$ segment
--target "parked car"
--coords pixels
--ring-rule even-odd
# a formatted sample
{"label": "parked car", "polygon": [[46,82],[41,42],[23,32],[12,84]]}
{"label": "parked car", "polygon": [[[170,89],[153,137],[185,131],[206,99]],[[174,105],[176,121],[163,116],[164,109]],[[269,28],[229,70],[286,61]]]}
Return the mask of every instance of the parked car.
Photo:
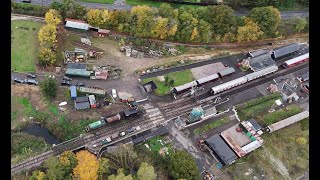
{"label": "parked car", "polygon": [[28,77],[32,78],[36,78],[36,75],[32,73],[28,73],[27,76]]}
{"label": "parked car", "polygon": [[126,133],[124,132],[122,132],[118,134],[122,137],[126,135]]}
{"label": "parked car", "polygon": [[136,128],[134,127],[132,127],[126,130],[128,132],[126,133],[131,133],[135,131]]}
{"label": "parked car", "polygon": [[101,141],[101,145],[107,144],[111,142],[113,140],[109,137]]}
{"label": "parked car", "polygon": [[70,81],[62,80],[61,82],[61,86],[71,86],[71,85]]}
{"label": "parked car", "polygon": [[30,85],[38,85],[38,81],[37,81],[33,79],[27,79],[23,80],[26,81],[24,82]]}
{"label": "parked car", "polygon": [[15,82],[20,83],[24,83],[24,80],[20,78],[14,77],[11,79]]}
{"label": "parked car", "polygon": [[84,88],[85,84],[84,82],[75,82],[74,85],[77,86],[83,86]]}
{"label": "parked car", "polygon": [[66,76],[65,77],[64,75],[63,80],[70,81],[72,81],[72,78],[70,78]]}
{"label": "parked car", "polygon": [[22,0],[22,2],[27,3],[31,3],[31,0]]}
{"label": "parked car", "polygon": [[115,89],[112,89],[112,96],[113,98],[117,98],[117,93]]}

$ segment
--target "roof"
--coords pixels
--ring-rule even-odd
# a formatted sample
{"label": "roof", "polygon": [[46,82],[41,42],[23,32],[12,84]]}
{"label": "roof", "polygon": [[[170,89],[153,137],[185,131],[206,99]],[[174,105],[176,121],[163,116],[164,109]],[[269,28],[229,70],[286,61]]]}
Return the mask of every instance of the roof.
{"label": "roof", "polygon": [[86,87],[81,87],[78,89],[82,92],[87,93],[97,94],[101,95],[105,95],[106,92],[105,91],[101,89],[97,89]]}
{"label": "roof", "polygon": [[75,103],[76,110],[77,109],[83,109],[90,108],[90,104],[87,100],[87,102]]}
{"label": "roof", "polygon": [[67,69],[82,69],[86,70],[87,68],[88,67],[84,64],[70,63],[67,65]]}
{"label": "roof", "polygon": [[267,54],[264,54],[257,56],[254,57],[249,59],[249,64],[252,70],[255,71],[260,71],[258,70],[263,69],[270,66],[276,65],[276,63],[271,57],[269,53],[265,53]]}
{"label": "roof", "polygon": [[307,73],[302,75],[301,78],[305,81],[309,80],[309,72],[307,72]]}
{"label": "roof", "polygon": [[151,92],[147,90],[149,89],[149,87],[151,91],[152,90],[158,89],[157,88],[156,84],[152,81],[148,81],[150,82],[144,84],[143,86],[147,92]]}
{"label": "roof", "polygon": [[128,99],[132,97],[132,94],[131,94],[124,92],[118,92],[118,96],[119,98],[124,100]]}
{"label": "roof", "polygon": [[208,146],[214,153],[224,166],[230,163],[238,158],[237,156],[233,151],[227,144],[227,143],[223,141],[222,137],[217,134],[215,135],[210,137],[205,140],[205,142]]}
{"label": "roof", "polygon": [[173,89],[177,92],[182,91],[197,85],[196,81],[194,81],[187,83],[176,87]]}
{"label": "roof", "polygon": [[70,21],[74,22],[87,23],[85,21],[74,19],[69,18],[65,18],[65,21]]}
{"label": "roof", "polygon": [[235,72],[235,69],[231,67],[230,67],[228,68],[227,68],[219,72],[219,73],[221,76],[225,76]]}
{"label": "roof", "polygon": [[77,95],[76,86],[70,86],[70,89],[71,97],[77,97]]}
{"label": "roof", "polygon": [[200,84],[214,80],[219,78],[219,77],[217,73],[210,75],[199,79],[196,81]]}
{"label": "roof", "polygon": [[125,115],[126,116],[130,116],[130,115],[138,113],[138,110],[134,109],[128,109],[130,110],[125,110],[123,111]]}
{"label": "roof", "polygon": [[256,120],[252,119],[247,121],[250,122],[253,127],[254,130],[257,131],[261,130],[262,128],[257,122]]}
{"label": "roof", "polygon": [[100,29],[99,28],[98,33],[110,33],[110,30],[102,29]]}
{"label": "roof", "polygon": [[291,53],[299,50],[300,49],[300,45],[296,43],[292,44],[289,45],[285,46],[284,46],[277,48],[274,49],[272,55],[273,59],[275,59],[281,57],[282,57]]}
{"label": "roof", "polygon": [[84,69],[67,69],[67,71],[65,73],[66,75],[75,76],[90,77],[91,73],[91,72]]}
{"label": "roof", "polygon": [[87,30],[89,29],[89,24],[88,24],[84,22],[72,20],[67,20],[65,26],[70,28],[74,28],[78,29]]}
{"label": "roof", "polygon": [[251,51],[248,52],[247,57],[253,57],[268,53],[270,50],[271,49],[266,49],[268,48],[264,49],[260,49]]}
{"label": "roof", "polygon": [[89,100],[87,96],[83,96],[81,97],[76,97],[75,101],[78,103],[83,102],[88,102],[88,100]]}

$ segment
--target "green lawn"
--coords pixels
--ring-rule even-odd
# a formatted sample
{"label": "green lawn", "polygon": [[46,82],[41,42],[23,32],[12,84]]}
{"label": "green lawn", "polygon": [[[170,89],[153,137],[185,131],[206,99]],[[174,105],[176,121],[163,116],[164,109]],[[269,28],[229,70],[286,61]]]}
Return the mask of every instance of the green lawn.
{"label": "green lawn", "polygon": [[155,137],[147,141],[146,144],[148,144],[149,148],[150,146],[151,151],[157,152],[157,154],[162,147],[167,147],[168,149],[168,153],[171,154],[173,153],[173,151],[170,147],[169,144],[162,145],[158,140],[162,140],[162,142],[164,141],[163,137],[159,136]]}
{"label": "green lawn", "polygon": [[114,0],[79,0],[79,1],[91,3],[108,4],[113,4],[114,2]]}
{"label": "green lawn", "polygon": [[[189,70],[183,70],[185,71],[180,71],[166,74],[165,77],[169,77],[169,81],[171,80],[175,80],[174,81],[173,87],[185,84],[186,83],[190,82],[195,79],[194,78],[191,71]],[[148,78],[143,80],[143,81],[141,82],[146,83],[152,80],[153,80],[156,85],[157,85],[157,89],[155,91],[156,94],[160,96],[165,95],[170,91],[170,87],[165,85],[165,82],[160,82],[158,78],[156,77],[151,77],[153,78]]]}
{"label": "green lawn", "polygon": [[[11,48],[11,68],[14,69],[19,72],[35,72],[36,68],[35,64],[37,57],[37,51],[39,47],[38,37],[37,34],[39,30],[43,25],[42,23],[30,21],[20,20],[13,20],[15,21],[11,21],[12,39]],[[18,29],[15,27],[27,27],[30,29],[28,30],[22,29]],[[33,28],[37,28],[34,31]]]}
{"label": "green lawn", "polygon": [[225,117],[223,118],[218,120],[202,126],[198,128],[194,129],[194,133],[198,135],[213,129],[229,122],[230,122],[230,121],[229,117]]}

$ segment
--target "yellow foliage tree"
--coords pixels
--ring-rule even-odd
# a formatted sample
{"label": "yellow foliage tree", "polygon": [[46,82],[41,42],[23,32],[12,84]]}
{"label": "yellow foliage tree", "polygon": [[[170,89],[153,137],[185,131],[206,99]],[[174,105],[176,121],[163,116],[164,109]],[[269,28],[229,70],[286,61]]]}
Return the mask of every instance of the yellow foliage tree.
{"label": "yellow foliage tree", "polygon": [[237,41],[239,42],[250,41],[254,41],[259,39],[262,34],[263,36],[263,31],[260,30],[260,28],[257,23],[252,20],[253,19],[247,18],[245,20],[245,26],[239,27],[237,33],[238,31],[237,37]]}
{"label": "yellow foliage tree", "polygon": [[56,62],[56,57],[54,53],[53,51],[52,53],[52,50],[48,48],[42,47],[39,52],[38,54],[38,58],[40,63],[45,66],[46,65],[50,65],[54,64],[55,60]]}
{"label": "yellow foliage tree", "polygon": [[57,33],[56,26],[55,26],[51,24],[47,24],[40,29],[38,33],[38,38],[40,42],[41,45],[44,46],[49,45],[47,46],[52,47],[56,42]]}
{"label": "yellow foliage tree", "polygon": [[45,176],[45,173],[41,171],[40,171],[38,175],[37,176],[37,180],[44,180]]}
{"label": "yellow foliage tree", "polygon": [[61,21],[61,17],[58,11],[54,9],[50,9],[45,15],[45,20],[47,24],[56,25],[54,26],[58,25]]}
{"label": "yellow foliage tree", "polygon": [[96,156],[85,150],[84,150],[77,153],[76,152],[76,157],[78,161],[78,162],[77,166],[73,169],[73,173],[75,177],[81,180],[94,180],[98,179],[98,175],[97,174],[99,167],[99,163],[96,157]]}
{"label": "yellow foliage tree", "polygon": [[197,28],[195,27],[192,32],[190,39],[192,41],[199,39],[198,38],[199,33],[198,32]]}
{"label": "yellow foliage tree", "polygon": [[87,20],[89,24],[93,26],[98,27],[101,25],[102,18],[101,15],[101,11],[98,9],[90,9],[87,13]]}
{"label": "yellow foliage tree", "polygon": [[108,10],[105,9],[101,11],[101,20],[100,25],[102,25],[108,22],[110,18],[110,14]]}
{"label": "yellow foliage tree", "polygon": [[151,31],[151,35],[152,33],[153,37],[162,39],[166,39],[168,35],[167,25],[169,20],[166,18],[159,17],[156,21],[154,26],[152,30]]}

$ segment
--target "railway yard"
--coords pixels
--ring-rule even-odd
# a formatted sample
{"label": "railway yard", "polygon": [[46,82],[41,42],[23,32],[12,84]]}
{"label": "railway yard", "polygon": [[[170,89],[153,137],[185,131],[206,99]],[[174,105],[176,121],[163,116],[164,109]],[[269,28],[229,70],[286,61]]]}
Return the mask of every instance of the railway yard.
{"label": "railway yard", "polygon": [[[37,123],[51,131],[52,127],[61,126],[60,131],[50,132],[59,138],[61,143],[55,144],[49,144],[47,149],[13,162],[10,169],[12,175],[27,171],[36,169],[52,156],[59,156],[66,151],[76,152],[85,149],[99,158],[108,153],[110,149],[127,144],[149,148],[152,140],[162,137],[161,147],[167,147],[170,151],[183,150],[191,154],[195,161],[202,178],[209,174],[216,179],[266,179],[287,179],[300,178],[302,174],[308,173],[309,168],[304,157],[309,157],[309,153],[301,153],[299,147],[304,151],[307,145],[295,147],[298,154],[303,157],[293,162],[288,159],[297,154],[289,153],[290,157],[285,157],[284,150],[290,145],[295,146],[296,138],[304,138],[308,141],[309,129],[304,129],[302,133],[290,132],[308,124],[309,112],[309,44],[297,42],[276,47],[260,48],[244,51],[229,56],[215,57],[181,66],[165,68],[138,74],[139,66],[148,59],[142,59],[138,65],[134,65],[135,59],[116,52],[116,48],[106,47],[105,51],[110,50],[109,54],[102,56],[102,60],[84,65],[114,66],[121,70],[119,77],[112,79],[100,80],[76,76],[65,77],[64,71],[58,73],[36,70],[32,79],[41,82],[45,80],[45,74],[51,74],[58,83],[58,96],[50,103],[41,103],[42,99],[31,100],[36,92],[40,92],[37,86],[26,83],[25,78],[32,78],[25,72],[12,71],[12,88],[16,90],[11,93],[11,99],[17,95],[26,106],[16,105],[15,110],[19,108],[30,114],[24,115],[17,111],[14,117],[15,122],[13,130],[20,132],[23,127],[15,125],[21,123]],[[272,144],[281,133],[292,135],[291,139],[279,138],[279,142],[290,141],[286,147],[277,152]],[[32,121],[39,111],[48,113],[51,119],[50,123],[44,123],[40,121]],[[104,44],[94,40],[98,48],[103,48]],[[149,83],[155,86],[152,90],[146,88]],[[84,87],[76,86],[75,82],[82,82]],[[67,130],[61,130],[67,126],[75,131]],[[179,81],[175,77],[181,77],[186,79]],[[69,81],[70,85],[64,85],[63,81]],[[259,167],[253,167],[259,159]]]}

